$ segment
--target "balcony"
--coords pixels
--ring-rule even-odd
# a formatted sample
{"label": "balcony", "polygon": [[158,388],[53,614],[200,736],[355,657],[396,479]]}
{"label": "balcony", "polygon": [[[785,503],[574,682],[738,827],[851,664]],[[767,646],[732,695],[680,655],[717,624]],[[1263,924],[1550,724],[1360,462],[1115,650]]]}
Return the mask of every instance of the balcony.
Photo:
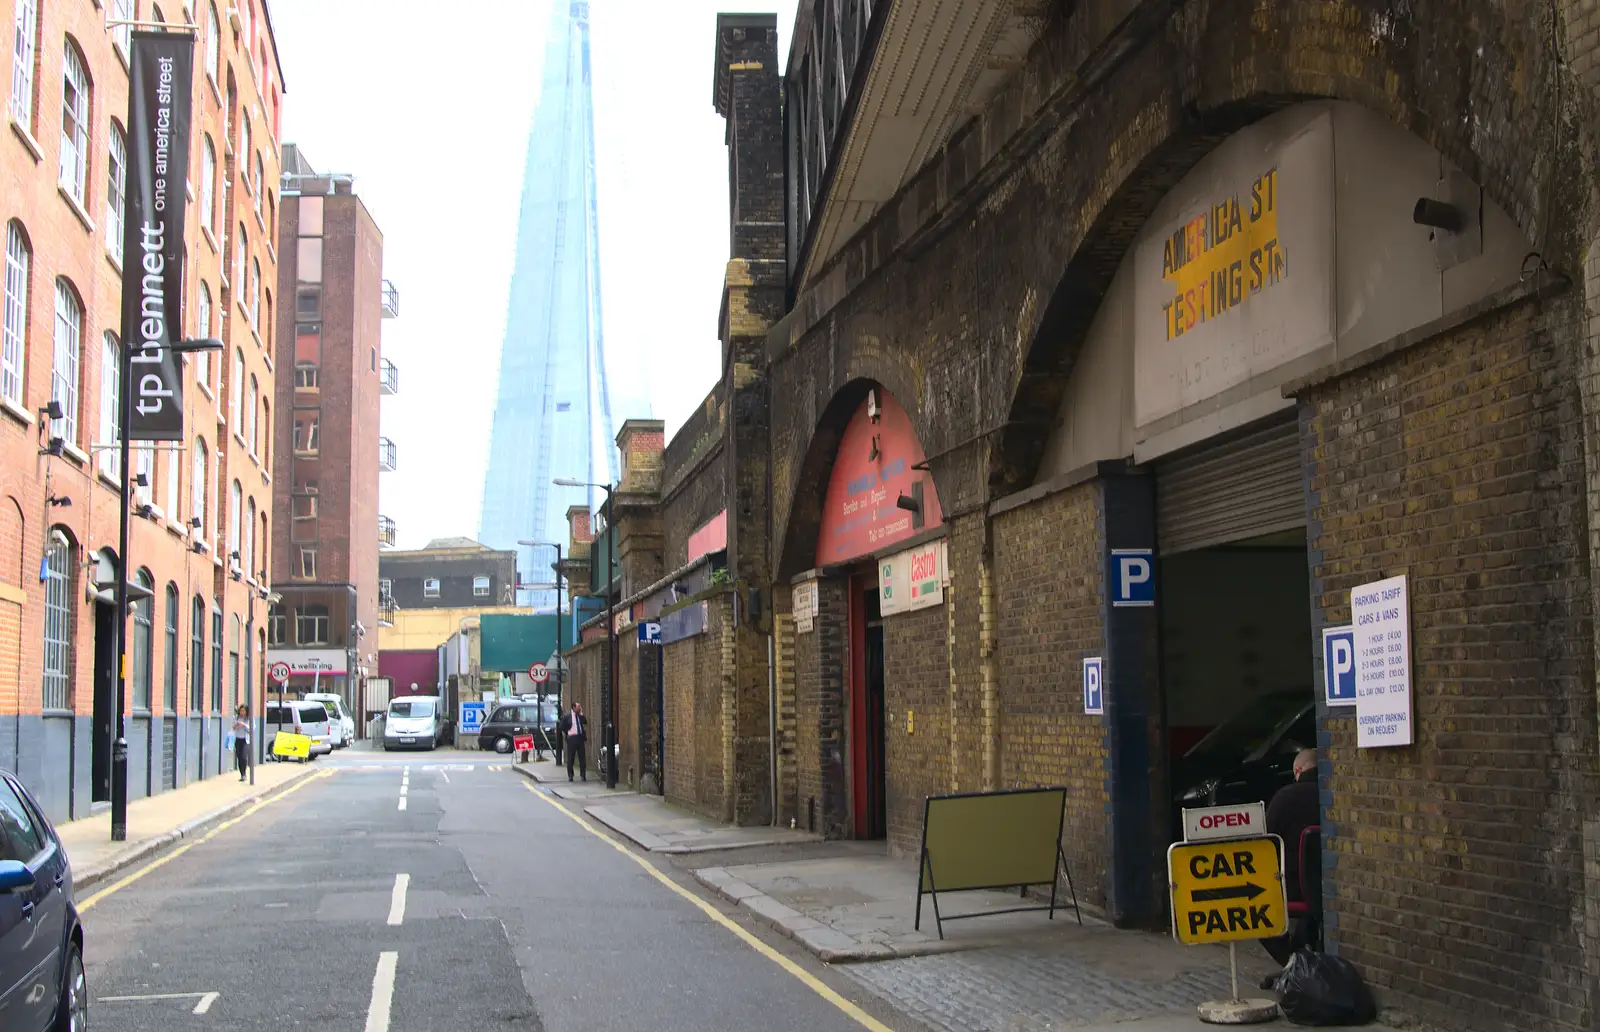
{"label": "balcony", "polygon": [[384,395],[393,396],[398,394],[398,368],[391,360],[385,358],[380,361],[379,369],[380,381],[380,392]]}
{"label": "balcony", "polygon": [[380,627],[393,627],[397,608],[393,596],[380,596],[378,603],[378,618]]}
{"label": "balcony", "polygon": [[397,318],[399,313],[399,305],[398,290],[391,281],[385,279],[381,281],[380,300],[383,318]]}
{"label": "balcony", "polygon": [[379,443],[379,472],[394,472],[397,467],[397,450],[394,442],[385,437],[381,437]]}
{"label": "balcony", "polygon": [[391,518],[380,515],[378,521],[379,543],[380,547],[391,548],[395,547],[397,535],[396,522]]}

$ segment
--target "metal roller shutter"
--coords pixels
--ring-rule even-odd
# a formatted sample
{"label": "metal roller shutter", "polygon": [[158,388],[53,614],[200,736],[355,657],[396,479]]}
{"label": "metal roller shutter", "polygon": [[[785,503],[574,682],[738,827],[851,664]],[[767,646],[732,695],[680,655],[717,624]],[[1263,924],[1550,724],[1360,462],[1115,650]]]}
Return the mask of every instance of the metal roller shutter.
{"label": "metal roller shutter", "polygon": [[1156,467],[1158,544],[1163,555],[1195,550],[1305,526],[1307,520],[1297,421],[1287,421],[1252,431],[1232,440]]}

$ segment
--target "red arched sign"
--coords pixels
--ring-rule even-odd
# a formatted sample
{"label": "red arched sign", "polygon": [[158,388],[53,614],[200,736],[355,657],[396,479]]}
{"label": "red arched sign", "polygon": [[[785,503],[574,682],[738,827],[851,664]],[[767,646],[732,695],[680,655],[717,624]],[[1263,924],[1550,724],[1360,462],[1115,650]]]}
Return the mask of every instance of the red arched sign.
{"label": "red arched sign", "polygon": [[[930,473],[913,468],[923,462],[925,456],[907,414],[895,399],[879,388],[853,415],[843,434],[829,479],[816,553],[817,566],[834,564],[879,551],[942,524],[942,512]],[[902,507],[898,502],[903,497],[921,510]]]}

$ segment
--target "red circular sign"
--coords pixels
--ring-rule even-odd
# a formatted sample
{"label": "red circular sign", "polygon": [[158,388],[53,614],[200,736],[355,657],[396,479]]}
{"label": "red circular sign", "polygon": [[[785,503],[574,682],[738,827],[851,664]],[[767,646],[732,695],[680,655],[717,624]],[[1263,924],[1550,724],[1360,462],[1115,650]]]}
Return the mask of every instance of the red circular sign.
{"label": "red circular sign", "polygon": [[273,663],[269,670],[269,674],[273,680],[281,684],[286,682],[290,676],[291,672],[290,666],[283,662]]}
{"label": "red circular sign", "polygon": [[536,662],[531,665],[528,671],[529,678],[536,683],[543,683],[549,678],[549,669],[547,665],[543,663]]}

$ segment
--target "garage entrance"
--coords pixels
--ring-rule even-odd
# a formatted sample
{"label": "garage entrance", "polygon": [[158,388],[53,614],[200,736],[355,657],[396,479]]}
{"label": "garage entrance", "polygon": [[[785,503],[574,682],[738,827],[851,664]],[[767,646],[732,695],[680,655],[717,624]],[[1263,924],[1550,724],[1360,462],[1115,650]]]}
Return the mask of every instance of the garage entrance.
{"label": "garage entrance", "polygon": [[1181,837],[1181,807],[1268,800],[1291,779],[1295,752],[1315,745],[1315,694],[1303,480],[1296,422],[1279,420],[1156,466],[1159,606],[1164,716],[1167,735],[1174,838]]}
{"label": "garage entrance", "polygon": [[884,654],[880,595],[872,568],[851,577],[850,644],[850,705],[851,793],[855,839],[881,839],[887,836],[887,797]]}

